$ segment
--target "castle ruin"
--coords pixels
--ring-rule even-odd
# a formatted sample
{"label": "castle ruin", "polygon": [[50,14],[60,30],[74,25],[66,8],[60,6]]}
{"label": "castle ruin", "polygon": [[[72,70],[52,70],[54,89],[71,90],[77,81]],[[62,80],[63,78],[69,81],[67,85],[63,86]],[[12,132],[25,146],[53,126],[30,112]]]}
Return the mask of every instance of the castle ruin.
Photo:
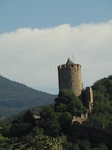
{"label": "castle ruin", "polygon": [[79,97],[80,100],[82,100],[83,104],[86,108],[89,113],[91,113],[93,101],[93,95],[92,88],[90,87],[86,87],[86,89],[83,89],[83,85],[81,75],[81,65],[79,64],[75,64],[69,59],[68,59],[66,64],[60,65],[58,67],[58,71],[59,87],[59,91],[63,90],[61,89],[72,90],[74,92],[77,97]]}

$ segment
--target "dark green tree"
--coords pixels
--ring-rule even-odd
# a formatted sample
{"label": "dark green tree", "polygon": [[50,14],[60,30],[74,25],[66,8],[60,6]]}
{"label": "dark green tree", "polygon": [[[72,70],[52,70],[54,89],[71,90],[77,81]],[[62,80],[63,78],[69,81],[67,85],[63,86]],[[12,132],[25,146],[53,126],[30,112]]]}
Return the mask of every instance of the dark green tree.
{"label": "dark green tree", "polygon": [[103,127],[105,127],[112,126],[112,114],[111,116],[112,112],[112,76],[108,76],[110,77],[104,78],[94,83],[93,87],[92,85],[93,91],[93,100],[94,98],[93,109],[91,116],[90,114],[89,120],[94,123],[95,122],[96,122],[103,125]]}
{"label": "dark green tree", "polygon": [[60,92],[58,96],[55,100],[55,111],[58,112],[68,112],[72,114],[70,115],[73,115],[80,116],[82,112],[83,114],[85,111],[85,107],[83,105],[81,100],[76,96],[75,97],[75,93],[69,90],[63,90],[61,91]]}
{"label": "dark green tree", "polygon": [[43,128],[45,134],[49,135],[50,136],[57,136],[60,132],[60,125],[58,121],[58,118],[55,112],[54,111],[54,110],[52,106],[46,106],[40,114],[41,120],[40,118],[39,126]]}
{"label": "dark green tree", "polygon": [[70,131],[69,130],[71,123],[72,119],[74,115],[79,116],[83,113],[85,112],[85,108],[82,103],[80,99],[77,97],[75,95],[72,91],[68,90],[64,90],[60,91],[60,92],[58,96],[55,100],[54,108],[56,113],[58,117],[59,123],[61,128],[61,132],[65,134],[66,134]]}

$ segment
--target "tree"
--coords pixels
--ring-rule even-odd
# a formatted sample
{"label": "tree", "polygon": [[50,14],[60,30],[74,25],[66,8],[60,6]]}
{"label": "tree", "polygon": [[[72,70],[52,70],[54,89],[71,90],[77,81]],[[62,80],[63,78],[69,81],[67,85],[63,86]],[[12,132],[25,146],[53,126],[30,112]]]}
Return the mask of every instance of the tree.
{"label": "tree", "polygon": [[82,112],[83,113],[85,112],[85,108],[82,103],[82,102],[79,98],[75,96],[75,93],[69,90],[64,90],[60,91],[60,92],[58,96],[55,100],[55,111],[58,112],[68,112],[72,114],[70,115],[74,115],[78,116],[76,115],[80,116]]}
{"label": "tree", "polygon": [[[0,146],[0,150],[4,150],[4,148],[8,150],[12,150],[13,146],[10,139],[9,138],[4,136],[1,134],[2,132],[2,126],[0,126]],[[0,120],[0,125],[2,123],[3,119],[2,117]]]}
{"label": "tree", "polygon": [[77,140],[77,143],[80,149],[83,150],[90,150],[91,149],[91,145],[89,141],[85,140]]}
{"label": "tree", "polygon": [[59,115],[59,121],[61,129],[61,133],[67,134],[69,132],[71,124],[72,117],[71,113],[67,112],[65,112],[60,114]]}
{"label": "tree", "polygon": [[58,96],[55,100],[54,109],[58,117],[59,122],[61,129],[61,133],[67,134],[69,131],[69,130],[71,123],[72,119],[74,115],[79,116],[83,113],[85,112],[85,108],[82,103],[80,99],[79,98],[75,96],[74,92],[73,92],[69,90],[64,90],[60,91],[60,92]]}
{"label": "tree", "polygon": [[40,114],[41,120],[40,118],[39,126],[43,128],[45,134],[49,135],[50,136],[57,136],[60,132],[60,126],[58,122],[58,118],[55,112],[54,111],[53,107],[51,106],[46,106]]}

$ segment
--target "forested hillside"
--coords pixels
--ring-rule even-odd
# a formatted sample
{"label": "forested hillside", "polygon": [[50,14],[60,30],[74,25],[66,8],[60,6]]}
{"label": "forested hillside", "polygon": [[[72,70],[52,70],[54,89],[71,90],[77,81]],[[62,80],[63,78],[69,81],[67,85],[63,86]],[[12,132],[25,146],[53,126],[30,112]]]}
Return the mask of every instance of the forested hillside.
{"label": "forested hillside", "polygon": [[109,77],[101,79],[95,82],[93,86],[92,87],[92,88],[94,92],[94,101],[100,101],[106,99],[112,100],[112,75],[109,76]]}
{"label": "forested hillside", "polygon": [[93,93],[93,97],[94,95],[93,100],[94,98],[93,109],[92,114],[90,116],[89,120],[93,122],[101,123],[102,125],[106,127],[111,126],[112,128],[112,75],[108,76],[110,77],[104,78],[94,83],[93,87],[92,85]]}
{"label": "forested hillside", "polygon": [[45,105],[53,103],[56,96],[54,95],[49,94],[44,92],[38,91],[26,86],[26,85],[21,84],[14,81],[12,81],[1,76],[0,77],[0,117],[5,116],[7,117],[13,114],[15,114],[19,112],[28,108],[32,108],[32,107]]}
{"label": "forested hillside", "polygon": [[[54,104],[52,104],[43,108],[40,114],[40,119],[36,120],[33,116],[33,113],[29,110],[20,114],[18,118],[13,119],[9,121],[0,120],[0,145],[1,150],[5,149],[14,150],[20,149],[27,150],[41,149],[44,150],[112,150],[112,145],[111,141],[112,137],[112,84],[112,76],[107,77],[109,78],[105,78],[95,82],[93,86],[94,98],[93,110],[87,121],[83,124],[75,123],[71,124],[72,119],[73,115],[79,116],[86,111],[81,101],[75,95],[72,91],[66,90],[61,91],[55,99]],[[97,127],[90,127],[89,121]],[[86,124],[86,128],[82,125]]]}

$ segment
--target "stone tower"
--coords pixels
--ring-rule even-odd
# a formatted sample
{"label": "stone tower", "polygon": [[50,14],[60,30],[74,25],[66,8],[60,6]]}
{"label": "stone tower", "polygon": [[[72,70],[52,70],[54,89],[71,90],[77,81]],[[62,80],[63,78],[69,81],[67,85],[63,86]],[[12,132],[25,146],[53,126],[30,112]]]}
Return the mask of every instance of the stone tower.
{"label": "stone tower", "polygon": [[75,95],[81,99],[83,103],[83,104],[87,109],[90,114],[92,109],[93,103],[93,92],[91,87],[86,87],[86,89],[83,89],[83,86],[81,76],[81,65],[79,64],[75,64],[69,59],[68,59],[66,64],[60,65],[58,67],[58,71],[59,87],[59,91],[63,90],[61,89],[72,90],[75,94]]}
{"label": "stone tower", "polygon": [[70,90],[72,90],[76,95],[77,96],[81,98],[83,88],[81,76],[81,65],[79,64],[75,64],[69,59],[68,59],[66,64],[60,65],[58,67],[58,71],[59,87],[59,91],[63,89]]}

